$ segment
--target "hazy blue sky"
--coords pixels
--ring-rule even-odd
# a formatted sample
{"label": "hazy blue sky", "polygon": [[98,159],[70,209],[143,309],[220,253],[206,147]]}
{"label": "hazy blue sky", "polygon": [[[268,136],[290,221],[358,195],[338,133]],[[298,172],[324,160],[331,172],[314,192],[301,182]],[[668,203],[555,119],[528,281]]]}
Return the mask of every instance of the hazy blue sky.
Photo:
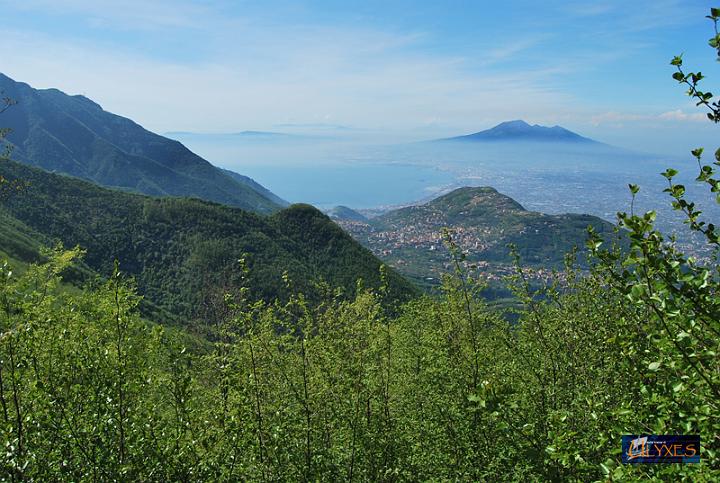
{"label": "hazy blue sky", "polygon": [[156,131],[188,131],[287,130],[289,125],[342,125],[367,133],[385,132],[385,138],[417,139],[478,131],[504,120],[521,118],[533,123],[559,124],[607,142],[649,150],[682,152],[699,143],[712,143],[720,129],[707,122],[671,78],[670,57],[683,51],[687,64],[700,67],[709,77],[709,85],[720,86],[720,70],[707,43],[712,28],[705,16],[713,2],[684,0],[570,2],[554,1],[316,1],[294,2],[277,1],[101,0],[0,0],[0,71],[36,87],[52,87],[89,96],[109,110],[125,115]]}

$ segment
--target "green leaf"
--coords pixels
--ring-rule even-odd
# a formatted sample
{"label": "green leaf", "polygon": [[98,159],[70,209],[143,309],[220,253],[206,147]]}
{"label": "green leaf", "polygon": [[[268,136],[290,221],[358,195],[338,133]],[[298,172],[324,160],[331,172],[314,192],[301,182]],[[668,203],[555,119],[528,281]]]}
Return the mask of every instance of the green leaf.
{"label": "green leaf", "polygon": [[659,368],[661,364],[661,362],[656,362],[653,362],[648,365],[648,369],[652,371],[657,371]]}
{"label": "green leaf", "polygon": [[672,178],[678,174],[678,171],[674,169],[670,168],[666,169],[661,175],[668,179],[670,179]]}
{"label": "green leaf", "polygon": [[685,338],[690,337],[690,334],[687,332],[683,330],[678,333],[677,340],[681,340]]}

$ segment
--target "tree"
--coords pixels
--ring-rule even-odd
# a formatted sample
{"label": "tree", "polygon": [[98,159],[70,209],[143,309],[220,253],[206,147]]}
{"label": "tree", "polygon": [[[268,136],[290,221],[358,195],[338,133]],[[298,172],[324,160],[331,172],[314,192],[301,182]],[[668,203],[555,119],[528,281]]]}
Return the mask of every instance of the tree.
{"label": "tree", "polygon": [[[685,198],[686,187],[674,181],[679,170],[670,168],[662,173],[669,185],[665,190],[672,199],[672,207],[684,215],[684,222],[692,233],[699,234],[710,254],[704,260],[681,252],[674,243],[674,237],[667,237],[654,227],[656,213],[652,211],[643,214],[619,213],[619,224],[629,231],[630,249],[627,255],[602,250],[600,240],[595,236],[590,242],[590,248],[600,261],[599,270],[608,285],[624,295],[630,306],[645,318],[629,322],[618,338],[620,347],[629,361],[625,371],[637,370],[643,375],[636,383],[641,400],[626,408],[631,415],[621,427],[628,429],[642,427],[657,434],[700,434],[703,445],[701,455],[704,464],[717,474],[720,461],[720,376],[720,268],[717,261],[720,250],[719,235],[715,224],[703,217],[699,205]],[[699,84],[705,78],[701,72],[684,72],[682,56],[676,56],[670,61],[677,71],[671,76],[679,83],[688,87],[687,94],[695,100],[697,106],[707,110],[708,119],[715,123],[720,122],[720,105],[711,92],[701,90]],[[716,168],[720,165],[720,148],[715,153],[715,160],[711,165],[703,162],[703,147],[690,151],[698,167],[697,182],[707,186],[711,195],[710,203],[720,203],[720,182]],[[708,42],[720,55],[720,36],[718,32],[720,9],[712,8],[708,18],[713,22],[715,34]],[[669,466],[657,472],[688,475],[694,470],[685,466]],[[639,190],[638,185],[629,185],[633,201]]]}
{"label": "tree", "polygon": [[[12,151],[12,145],[7,140],[7,135],[11,132],[11,128],[4,128],[0,127],[0,161],[8,159]],[[5,96],[3,92],[0,92],[0,114],[4,113],[9,108],[16,103],[13,99]],[[10,183],[0,174],[0,199],[8,191],[12,188],[13,183]]]}
{"label": "tree", "polygon": [[[6,140],[7,135],[12,131],[8,128],[0,128],[0,147],[2,147],[2,151],[0,151],[0,159],[8,158],[10,154],[11,150],[11,146]],[[0,115],[4,112],[9,108],[17,102],[10,98],[3,95],[3,92],[0,92]]]}

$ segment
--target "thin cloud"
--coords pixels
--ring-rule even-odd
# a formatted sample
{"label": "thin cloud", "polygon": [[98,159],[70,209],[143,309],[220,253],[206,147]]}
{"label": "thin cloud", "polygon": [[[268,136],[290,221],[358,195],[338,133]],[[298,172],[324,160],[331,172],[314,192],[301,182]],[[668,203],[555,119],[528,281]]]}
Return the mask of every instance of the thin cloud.
{"label": "thin cloud", "polygon": [[566,11],[571,14],[580,17],[593,17],[603,15],[614,11],[615,5],[609,2],[605,3],[597,3],[589,5],[569,5],[566,7]]}
{"label": "thin cloud", "polygon": [[[83,93],[99,102],[107,109],[132,117],[156,130],[213,130],[224,131],[272,126],[289,118],[301,122],[328,122],[366,127],[412,128],[430,118],[453,119],[457,126],[472,125],[480,112],[490,111],[496,116],[540,116],[542,112],[573,103],[573,99],[547,85],[545,73],[529,70],[521,73],[465,72],[462,60],[452,57],[409,54],[395,47],[408,41],[404,35],[393,41],[389,33],[359,30],[334,33],[332,45],[322,42],[327,32],[306,32],[307,36],[295,38],[294,45],[279,40],[262,44],[263,57],[252,55],[254,47],[203,63],[183,64],[105,50],[102,46],[90,47],[71,42],[59,42],[47,36],[4,30],[0,53],[6,74],[39,87],[58,87],[71,93]],[[372,38],[389,47],[367,49],[367,40]]]}
{"label": "thin cloud", "polygon": [[680,109],[669,111],[657,114],[645,114],[614,112],[607,112],[595,115],[590,118],[591,125],[598,126],[606,124],[621,125],[626,122],[670,121],[673,122],[690,122],[707,121],[707,116],[702,113],[688,113]]}
{"label": "thin cloud", "polygon": [[603,17],[607,27],[617,35],[621,32],[639,32],[664,27],[682,25],[696,20],[697,11],[689,6],[687,0],[636,0],[630,4],[623,0],[615,0],[585,5],[562,5],[561,10],[573,17],[586,21],[588,17]]}
{"label": "thin cloud", "polygon": [[110,0],[22,0],[21,2],[0,0],[0,6],[4,9],[18,9],[45,15],[52,15],[60,17],[67,16],[84,19],[87,24],[95,28],[105,28],[122,31],[163,29],[172,28],[198,28],[206,25],[215,17],[208,5],[204,6],[200,4],[176,0],[125,0],[121,2]]}
{"label": "thin cloud", "polygon": [[504,42],[501,46],[487,49],[482,56],[481,65],[491,65],[506,60],[511,59],[519,54],[528,50],[539,46],[544,41],[550,37],[550,35],[537,35],[508,42]]}
{"label": "thin cloud", "polygon": [[686,113],[680,109],[664,112],[657,117],[664,120],[679,121],[700,121],[704,122],[707,121],[707,115],[702,113]]}

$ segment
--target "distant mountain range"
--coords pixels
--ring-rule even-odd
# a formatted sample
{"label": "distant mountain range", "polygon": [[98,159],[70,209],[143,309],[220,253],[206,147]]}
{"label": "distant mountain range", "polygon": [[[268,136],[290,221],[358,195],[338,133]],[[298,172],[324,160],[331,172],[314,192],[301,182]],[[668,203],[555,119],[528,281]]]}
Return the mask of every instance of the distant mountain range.
{"label": "distant mountain range", "polygon": [[526,210],[519,203],[489,187],[467,187],[457,189],[424,204],[397,209],[363,222],[344,220],[337,221],[358,240],[391,266],[422,285],[438,284],[441,274],[452,270],[450,257],[441,237],[442,228],[448,228],[457,244],[466,254],[468,263],[478,264],[489,277],[499,277],[510,272],[512,261],[508,244],[515,244],[524,266],[547,269],[562,268],[564,257],[574,247],[584,251],[588,225],[593,227],[597,232],[608,237],[614,232],[614,225],[594,216],[577,214],[549,215]]}
{"label": "distant mountain range", "polygon": [[260,138],[267,139],[286,138],[301,137],[297,135],[285,133],[265,131],[250,131],[231,132],[206,133],[187,131],[173,131],[165,133],[165,135],[171,138],[180,137],[197,136],[202,137],[226,137],[249,138]]}
{"label": "distant mountain range", "polygon": [[596,141],[585,137],[559,126],[548,127],[537,125],[531,125],[521,120],[514,120],[501,123],[490,129],[466,135],[436,140],[443,142],[499,142],[516,141],[539,142],[570,143],[584,143],[601,144]]}
{"label": "distant mountain range", "polygon": [[2,114],[2,126],[13,129],[6,139],[14,146],[13,159],[48,170],[90,180],[102,185],[157,196],[178,196],[195,197],[261,213],[271,213],[288,204],[247,177],[235,176],[217,168],[178,142],[148,131],[129,119],[104,111],[101,106],[83,96],[70,96],[56,89],[36,89],[0,74],[0,92],[18,103]]}

